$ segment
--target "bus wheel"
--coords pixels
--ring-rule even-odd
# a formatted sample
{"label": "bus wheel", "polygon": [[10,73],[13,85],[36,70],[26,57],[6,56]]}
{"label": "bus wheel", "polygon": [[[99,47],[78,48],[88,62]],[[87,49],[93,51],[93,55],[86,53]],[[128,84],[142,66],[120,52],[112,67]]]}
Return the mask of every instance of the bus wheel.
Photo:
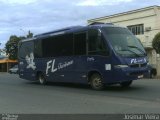
{"label": "bus wheel", "polygon": [[45,85],[47,83],[46,79],[45,79],[43,74],[42,73],[38,75],[38,78],[39,82],[41,85]]}
{"label": "bus wheel", "polygon": [[132,84],[132,81],[128,81],[120,83],[121,87],[125,88],[128,87]]}
{"label": "bus wheel", "polygon": [[100,90],[104,89],[104,84],[103,84],[101,75],[97,73],[96,73],[92,75],[90,79],[90,83],[92,88],[95,90]]}

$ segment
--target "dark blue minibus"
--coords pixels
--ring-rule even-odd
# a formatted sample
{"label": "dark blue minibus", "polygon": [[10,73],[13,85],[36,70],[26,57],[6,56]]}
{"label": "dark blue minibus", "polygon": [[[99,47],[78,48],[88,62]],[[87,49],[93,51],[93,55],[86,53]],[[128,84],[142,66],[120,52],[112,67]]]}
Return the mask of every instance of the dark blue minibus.
{"label": "dark blue minibus", "polygon": [[33,81],[39,81],[40,84],[45,84],[50,81],[53,82],[65,82],[86,84],[90,84],[93,89],[99,90],[103,89],[106,85],[119,84],[123,87],[127,87],[131,85],[132,81],[143,78],[143,76],[148,75],[148,62],[146,53],[140,41],[126,28],[113,25],[109,24],[96,24],[94,25],[82,26],[78,26],[61,29],[37,35],[32,38],[27,39],[20,41],[19,46],[18,59],[19,57],[19,74],[20,78],[21,78]]}

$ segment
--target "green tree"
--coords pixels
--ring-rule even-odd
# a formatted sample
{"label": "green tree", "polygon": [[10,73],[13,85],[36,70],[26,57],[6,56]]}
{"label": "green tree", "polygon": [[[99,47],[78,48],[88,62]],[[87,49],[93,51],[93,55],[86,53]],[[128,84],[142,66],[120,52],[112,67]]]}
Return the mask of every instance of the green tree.
{"label": "green tree", "polygon": [[6,48],[6,52],[9,58],[9,59],[13,59],[13,60],[17,59],[18,46],[18,42],[22,39],[21,38],[16,36],[17,35],[12,35],[11,37],[10,35],[9,41],[7,41],[5,48]]}
{"label": "green tree", "polygon": [[6,52],[9,58],[9,59],[14,60],[18,59],[17,58],[18,48],[18,44],[20,40],[33,37],[33,32],[32,34],[29,30],[28,35],[27,34],[25,38],[25,36],[21,36],[19,37],[15,35],[11,35],[5,46]]}
{"label": "green tree", "polygon": [[160,54],[160,32],[156,34],[152,42],[152,44],[153,48],[157,51],[156,52]]}
{"label": "green tree", "polygon": [[28,33],[27,38],[32,38],[33,36],[33,32],[32,34],[29,30]]}

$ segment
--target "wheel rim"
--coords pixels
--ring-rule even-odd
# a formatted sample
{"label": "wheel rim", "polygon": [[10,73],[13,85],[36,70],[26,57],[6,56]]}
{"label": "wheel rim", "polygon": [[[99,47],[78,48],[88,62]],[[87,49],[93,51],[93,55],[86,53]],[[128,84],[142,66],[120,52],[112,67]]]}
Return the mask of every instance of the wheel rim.
{"label": "wheel rim", "polygon": [[93,80],[93,85],[95,88],[99,88],[103,86],[102,85],[101,78],[98,77]]}
{"label": "wheel rim", "polygon": [[154,74],[151,74],[151,78],[154,78],[155,77]]}
{"label": "wheel rim", "polygon": [[42,85],[44,83],[44,79],[41,74],[39,77],[39,81]]}

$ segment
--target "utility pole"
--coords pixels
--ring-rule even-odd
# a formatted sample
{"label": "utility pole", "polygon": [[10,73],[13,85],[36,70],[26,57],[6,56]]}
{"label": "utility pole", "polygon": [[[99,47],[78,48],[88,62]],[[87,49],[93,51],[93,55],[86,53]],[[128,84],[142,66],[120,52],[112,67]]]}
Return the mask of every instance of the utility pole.
{"label": "utility pole", "polygon": [[[1,56],[1,52],[2,52],[0,48],[0,54]],[[0,45],[2,44],[1,42]]]}

